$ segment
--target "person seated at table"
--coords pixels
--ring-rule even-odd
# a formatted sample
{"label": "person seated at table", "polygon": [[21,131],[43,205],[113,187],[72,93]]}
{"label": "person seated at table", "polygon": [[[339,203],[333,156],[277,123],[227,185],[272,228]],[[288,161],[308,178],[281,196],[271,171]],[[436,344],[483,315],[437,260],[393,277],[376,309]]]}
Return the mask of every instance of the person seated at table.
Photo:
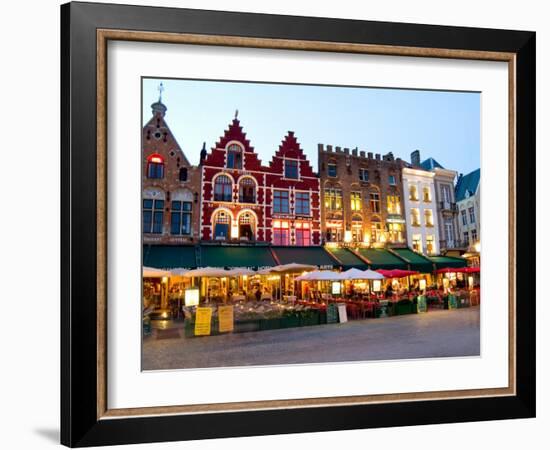
{"label": "person seated at table", "polygon": [[393,288],[391,283],[388,283],[388,284],[385,291],[385,297],[389,299],[393,296]]}
{"label": "person seated at table", "polygon": [[258,287],[255,292],[255,297],[256,301],[260,302],[259,301],[261,300],[262,294],[260,287]]}

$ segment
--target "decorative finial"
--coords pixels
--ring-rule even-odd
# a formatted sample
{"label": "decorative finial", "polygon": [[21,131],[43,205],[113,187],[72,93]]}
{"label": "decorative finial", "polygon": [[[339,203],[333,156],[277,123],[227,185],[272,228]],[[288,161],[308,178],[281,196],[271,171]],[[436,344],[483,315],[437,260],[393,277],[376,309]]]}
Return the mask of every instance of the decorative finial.
{"label": "decorative finial", "polygon": [[164,87],[162,82],[161,82],[158,87],[159,95],[159,103],[162,103],[162,94],[164,90]]}
{"label": "decorative finial", "polygon": [[237,119],[238,117],[238,112],[239,112],[237,108],[235,111],[235,117],[233,118]]}

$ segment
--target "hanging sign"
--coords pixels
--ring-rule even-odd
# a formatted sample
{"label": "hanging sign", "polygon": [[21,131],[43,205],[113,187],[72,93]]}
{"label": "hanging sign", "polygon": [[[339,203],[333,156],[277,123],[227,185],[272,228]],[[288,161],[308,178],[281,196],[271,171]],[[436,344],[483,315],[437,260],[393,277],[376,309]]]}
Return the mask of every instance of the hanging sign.
{"label": "hanging sign", "polygon": [[234,319],[233,306],[230,305],[226,306],[218,306],[219,333],[228,332],[232,332],[234,329]]}
{"label": "hanging sign", "polygon": [[197,307],[196,310],[195,327],[194,332],[195,336],[208,335],[212,334],[211,333],[212,308],[208,307]]}

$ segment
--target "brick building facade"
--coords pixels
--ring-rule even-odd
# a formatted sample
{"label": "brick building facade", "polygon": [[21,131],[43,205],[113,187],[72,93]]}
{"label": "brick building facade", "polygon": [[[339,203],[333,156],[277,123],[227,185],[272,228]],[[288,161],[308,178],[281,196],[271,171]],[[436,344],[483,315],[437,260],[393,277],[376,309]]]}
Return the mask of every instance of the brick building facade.
{"label": "brick building facade", "polygon": [[159,97],[159,101],[152,105],[152,116],[142,129],[142,208],[143,244],[192,244],[197,242],[199,237],[199,197],[201,181],[199,169],[191,165],[171,132],[165,120],[166,108]]}
{"label": "brick building facade", "polygon": [[264,166],[244,133],[239,121],[236,116],[225,133],[210,151],[201,156],[202,184],[201,217],[201,239],[205,241],[238,242],[262,242],[280,245],[320,245],[320,223],[319,182],[292,131],[288,133],[268,166]]}
{"label": "brick building facade", "polygon": [[354,149],[335,147],[334,152],[332,145],[318,144],[318,160],[322,199],[322,235],[325,242],[340,242],[377,246],[383,246],[387,244],[402,245],[406,244],[406,234],[403,208],[402,169],[407,164],[399,158],[395,159],[392,153],[383,156]]}

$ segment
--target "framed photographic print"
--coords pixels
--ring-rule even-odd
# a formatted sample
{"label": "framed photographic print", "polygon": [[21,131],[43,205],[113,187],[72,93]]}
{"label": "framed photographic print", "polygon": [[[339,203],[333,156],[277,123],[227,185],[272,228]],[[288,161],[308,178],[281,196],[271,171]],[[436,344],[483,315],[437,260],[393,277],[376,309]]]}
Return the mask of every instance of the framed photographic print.
{"label": "framed photographic print", "polygon": [[535,413],[535,33],[530,32],[70,2],[61,8],[62,99],[62,281],[61,351],[62,355],[61,442],[71,447],[532,417]]}

